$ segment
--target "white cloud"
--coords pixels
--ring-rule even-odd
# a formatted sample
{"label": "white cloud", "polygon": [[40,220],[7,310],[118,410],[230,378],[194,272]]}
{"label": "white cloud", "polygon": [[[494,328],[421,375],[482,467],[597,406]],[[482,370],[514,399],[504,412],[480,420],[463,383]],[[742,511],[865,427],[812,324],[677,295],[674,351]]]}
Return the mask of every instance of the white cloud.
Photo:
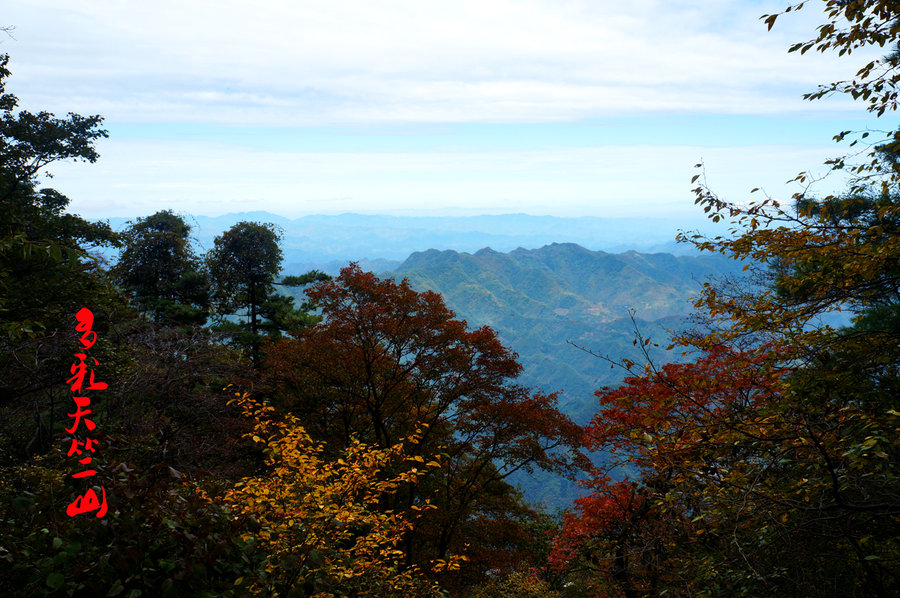
{"label": "white cloud", "polygon": [[814,6],[785,18],[768,34],[758,15],[781,8],[782,2],[634,0],[626,3],[610,0],[490,0],[451,2],[420,0],[333,0],[329,2],[160,0],[154,3],[96,0],[76,4],[66,0],[11,0],[5,12],[17,36],[0,47],[13,55],[13,86],[25,103],[59,111],[99,112],[116,122],[196,122],[305,125],[351,122],[539,122],[660,111],[767,113],[810,108],[797,97],[819,83],[852,74],[859,58],[849,62],[815,55],[799,60],[785,53],[789,43],[811,36],[818,19]]}
{"label": "white cloud", "polygon": [[[604,141],[602,126],[572,141],[556,130],[543,136],[512,124],[491,141],[483,136],[455,137],[453,152],[438,141],[418,145],[397,140],[409,130],[428,138],[428,127],[380,127],[350,126],[348,140],[324,125],[402,123],[562,123],[622,116],[678,118],[680,114],[793,114],[829,110],[818,122],[847,114],[848,100],[803,103],[800,93],[855,72],[862,56],[787,55],[789,44],[812,36],[821,19],[814,5],[782,19],[770,33],[758,16],[783,8],[783,0],[460,0],[305,1],[159,0],[151,4],[114,0],[7,0],[2,24],[16,25],[15,40],[3,40],[0,49],[12,55],[10,88],[29,109],[104,115],[110,128],[132,136],[102,141],[98,165],[58,165],[51,183],[73,199],[72,210],[94,217],[147,214],[166,207],[207,214],[262,208],[288,215],[348,211],[424,213],[454,210],[572,214],[692,213],[691,165],[704,158],[717,190],[735,200],[758,185],[781,197],[791,193],[782,184],[800,169],[821,163],[832,148],[804,146],[811,138],[781,146],[736,146],[749,125],[711,135],[680,132],[697,140],[666,139],[667,146],[655,146],[655,130],[641,137],[643,145],[624,146],[623,136]],[[293,127],[316,125],[313,135],[327,136],[331,153],[308,151],[315,143],[301,139],[312,129],[282,130],[278,140],[254,125]],[[183,122],[197,126],[170,139]],[[683,119],[710,128],[715,119]],[[241,133],[260,136],[241,148]],[[358,142],[371,132],[374,143]]]}

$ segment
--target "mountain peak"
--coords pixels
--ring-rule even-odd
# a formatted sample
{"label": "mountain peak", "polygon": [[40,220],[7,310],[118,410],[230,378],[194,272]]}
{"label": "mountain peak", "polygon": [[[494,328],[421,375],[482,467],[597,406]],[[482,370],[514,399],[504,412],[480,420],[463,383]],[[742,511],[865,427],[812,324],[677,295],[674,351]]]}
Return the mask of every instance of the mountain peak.
{"label": "mountain peak", "polygon": [[484,247],[476,252],[474,255],[476,257],[485,257],[497,255],[501,253],[496,251],[489,247]]}

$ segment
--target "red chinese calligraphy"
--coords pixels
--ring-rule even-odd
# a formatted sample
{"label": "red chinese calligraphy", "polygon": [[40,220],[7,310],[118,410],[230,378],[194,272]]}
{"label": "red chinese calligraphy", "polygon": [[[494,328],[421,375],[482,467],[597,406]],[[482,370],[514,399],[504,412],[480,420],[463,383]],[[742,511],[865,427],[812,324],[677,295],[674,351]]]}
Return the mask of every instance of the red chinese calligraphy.
{"label": "red chinese calligraphy", "polygon": [[105,488],[101,485],[102,499],[98,498],[96,492],[92,489],[87,490],[84,495],[80,495],[67,507],[66,512],[69,517],[97,510],[96,517],[101,519],[108,511]]}
{"label": "red chinese calligraphy", "polygon": [[80,340],[84,349],[88,349],[92,347],[95,342],[97,337],[96,332],[92,330],[94,319],[93,313],[87,308],[81,308],[76,314],[76,319],[78,323],[75,328],[77,332],[82,332]]}
{"label": "red chinese calligraphy", "polygon": [[66,456],[81,455],[83,451],[79,447],[80,445],[83,449],[93,453],[95,450],[94,446],[99,443],[95,440],[87,437],[83,442],[76,439],[72,439],[72,443]]}
{"label": "red chinese calligraphy", "polygon": [[[88,372],[88,368],[85,362],[87,356],[83,353],[78,353],[74,355],[79,361],[73,363],[70,369],[70,373],[74,375],[65,382],[71,383],[70,389],[74,392],[81,392],[83,389],[84,378]],[[93,369],[90,369],[88,385],[85,390],[104,390],[108,387],[107,383],[95,381],[95,374]],[[94,359],[94,365],[99,365],[98,361]]]}
{"label": "red chinese calligraphy", "polygon": [[73,435],[84,417],[84,422],[89,431],[93,431],[96,427],[95,423],[91,420],[85,417],[93,412],[89,409],[82,410],[82,408],[90,405],[90,397],[76,397],[72,397],[76,404],[76,409],[75,413],[67,414],[70,417],[75,417],[75,422],[71,428],[64,429],[66,432]]}
{"label": "red chinese calligraphy", "polygon": [[[89,396],[72,396],[76,408],[74,412],[67,415],[75,420],[65,431],[73,436],[67,453],[68,457],[79,456],[78,462],[83,466],[91,465],[98,443],[95,439],[86,437],[82,441],[74,437],[82,422],[87,430],[93,432],[97,425],[88,417],[93,412],[88,408],[92,402]],[[75,360],[69,369],[71,376],[66,381],[73,393],[81,394],[89,390],[106,390],[108,383],[96,381],[94,369],[88,364],[89,357],[86,352],[74,353]],[[89,489],[68,505],[66,512],[69,517],[96,511],[96,517],[101,519],[107,512],[107,504],[105,488],[100,486],[102,498],[98,498],[95,489]],[[76,331],[81,333],[80,340],[82,351],[90,349],[97,341],[97,333],[92,330],[94,315],[88,308],[81,308],[76,315]],[[71,475],[72,478],[78,479],[95,476],[97,469],[87,469]],[[96,359],[92,359],[94,367],[100,364]]]}

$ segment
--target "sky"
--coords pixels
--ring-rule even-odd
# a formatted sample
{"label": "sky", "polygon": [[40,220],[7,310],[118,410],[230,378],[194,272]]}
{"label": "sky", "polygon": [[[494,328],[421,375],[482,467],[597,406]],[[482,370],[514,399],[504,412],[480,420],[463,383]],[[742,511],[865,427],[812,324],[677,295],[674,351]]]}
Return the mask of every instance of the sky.
{"label": "sky", "polygon": [[[121,0],[6,0],[0,25],[15,27],[0,43],[0,52],[9,53],[12,75],[7,87],[27,110],[103,115],[110,138],[99,141],[99,162],[53,165],[51,185],[71,198],[70,211],[90,218],[146,216],[160,209],[214,216],[232,212],[264,210],[288,217],[349,212],[414,215],[462,215],[512,213],[565,216],[647,216],[689,218],[703,216],[693,202],[691,179],[702,162],[709,186],[723,199],[746,202],[753,187],[785,201],[800,187],[785,183],[800,171],[825,172],[822,161],[846,150],[831,140],[840,130],[873,127],[862,106],[839,97],[811,103],[800,97],[820,84],[849,77],[876,52],[849,56],[786,53],[790,44],[811,38],[822,18],[817,2],[782,18],[770,32],[758,17],[783,9],[783,2],[747,0],[449,0],[313,1],[303,0],[159,0],[152,3]],[[818,185],[826,192],[839,183],[829,178]]]}

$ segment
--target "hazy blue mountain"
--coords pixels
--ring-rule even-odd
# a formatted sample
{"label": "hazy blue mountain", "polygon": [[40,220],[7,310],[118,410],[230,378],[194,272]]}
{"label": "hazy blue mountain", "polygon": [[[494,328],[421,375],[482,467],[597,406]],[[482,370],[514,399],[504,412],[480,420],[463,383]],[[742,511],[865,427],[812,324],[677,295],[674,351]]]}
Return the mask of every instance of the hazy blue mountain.
{"label": "hazy blue mountain", "polygon": [[431,290],[441,293],[449,307],[472,326],[490,325],[521,358],[526,383],[550,392],[561,391],[565,409],[582,422],[593,413],[592,392],[604,384],[618,383],[620,373],[589,354],[572,346],[571,342],[615,358],[633,356],[634,316],[642,332],[664,345],[667,331],[678,327],[683,317],[691,311],[692,301],[705,278],[739,272],[739,264],[718,256],[674,256],[666,253],[644,254],[631,251],[619,254],[592,251],[572,243],[554,243],[535,250],[517,249],[506,254],[485,248],[473,254],[432,250],[413,254],[395,270],[382,275],[408,279],[416,290]]}
{"label": "hazy blue mountain", "polygon": [[[441,292],[448,306],[472,327],[491,325],[506,345],[518,353],[524,371],[520,383],[547,392],[560,392],[560,408],[580,423],[586,423],[598,409],[593,392],[601,387],[618,385],[626,373],[578,346],[616,360],[626,357],[640,363],[644,360],[639,349],[634,345],[635,328],[661,346],[647,349],[656,364],[677,359],[681,354],[665,354],[669,331],[681,328],[703,281],[709,277],[739,273],[741,265],[720,256],[675,256],[663,253],[645,254],[632,251],[618,254],[592,251],[573,243],[555,243],[533,250],[517,249],[506,253],[485,249],[470,253],[430,250],[413,254],[393,271],[380,274],[386,277],[407,278],[414,289]],[[517,476],[529,499],[552,505],[567,505],[578,495],[578,488],[564,480],[545,475],[531,476]]]}
{"label": "hazy blue mountain", "polygon": [[380,272],[393,270],[399,266],[402,262],[401,260],[391,260],[379,258],[373,259],[363,258],[352,260],[334,260],[327,262],[297,262],[285,263],[283,270],[285,274],[293,273],[295,274],[308,272],[311,270],[318,270],[333,276],[337,276],[342,268],[346,267],[351,261],[356,262],[364,271]]}
{"label": "hazy blue mountain", "polygon": [[[314,267],[323,270],[329,263],[332,269],[353,260],[404,260],[411,254],[432,248],[471,252],[487,246],[504,253],[520,247],[535,248],[554,242],[572,242],[592,250],[619,251],[629,250],[654,251],[662,248],[671,253],[691,253],[691,247],[671,245],[679,228],[690,229],[707,226],[706,221],[677,221],[659,218],[613,218],[583,217],[571,218],[515,214],[462,217],[416,217],[350,214],[334,215],[314,215],[293,219],[258,211],[223,215],[218,217],[186,216],[186,220],[194,226],[194,233],[201,253],[212,247],[214,238],[237,222],[244,220],[275,223],[284,229],[285,273],[296,274]],[[129,219],[113,218],[108,221],[114,229],[121,230]]]}

